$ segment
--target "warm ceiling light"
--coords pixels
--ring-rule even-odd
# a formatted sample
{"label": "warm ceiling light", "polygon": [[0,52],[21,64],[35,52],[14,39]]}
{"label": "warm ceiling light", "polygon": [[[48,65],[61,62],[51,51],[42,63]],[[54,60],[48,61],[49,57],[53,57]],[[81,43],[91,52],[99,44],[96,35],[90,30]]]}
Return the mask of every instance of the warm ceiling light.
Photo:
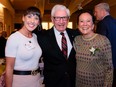
{"label": "warm ceiling light", "polygon": [[0,3],[0,7],[6,8],[5,7],[4,5]]}

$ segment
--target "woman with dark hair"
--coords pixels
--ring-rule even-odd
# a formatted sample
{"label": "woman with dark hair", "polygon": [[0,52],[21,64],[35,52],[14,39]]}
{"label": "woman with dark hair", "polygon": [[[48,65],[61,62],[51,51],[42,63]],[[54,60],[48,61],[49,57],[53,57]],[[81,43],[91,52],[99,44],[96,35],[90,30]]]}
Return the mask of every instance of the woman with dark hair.
{"label": "woman with dark hair", "polygon": [[74,42],[74,46],[76,53],[76,64],[77,62],[76,69],[76,87],[112,87],[113,75],[112,55],[111,50],[111,45],[109,41],[106,37],[96,33],[94,33],[94,22],[93,15],[88,11],[84,11],[86,12],[82,12],[79,16],[78,23],[78,28],[82,35],[75,37]]}
{"label": "woman with dark hair", "polygon": [[10,35],[10,36],[7,41],[6,46],[5,52],[6,60],[6,87],[41,87],[40,84],[39,60],[42,54],[42,51],[37,41],[37,35],[31,32],[36,29],[36,27],[40,25],[41,17],[40,10],[38,8],[34,7],[29,7],[24,13],[23,18],[22,16],[23,25],[21,29]]}

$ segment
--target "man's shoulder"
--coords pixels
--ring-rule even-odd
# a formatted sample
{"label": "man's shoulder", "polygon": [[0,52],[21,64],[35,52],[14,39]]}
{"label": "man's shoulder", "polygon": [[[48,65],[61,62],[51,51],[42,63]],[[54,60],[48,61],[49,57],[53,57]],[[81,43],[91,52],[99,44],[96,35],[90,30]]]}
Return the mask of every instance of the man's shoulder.
{"label": "man's shoulder", "polygon": [[111,21],[116,21],[116,19],[110,15],[106,16],[103,20],[104,21],[110,22]]}
{"label": "man's shoulder", "polygon": [[113,26],[111,27],[116,26],[116,19],[109,15],[110,16],[106,16],[103,20],[99,21],[97,25],[101,26],[105,27],[103,26],[107,26],[111,25]]}
{"label": "man's shoulder", "polygon": [[67,28],[67,32],[69,32],[76,35],[80,35],[80,33],[78,29],[73,29]]}

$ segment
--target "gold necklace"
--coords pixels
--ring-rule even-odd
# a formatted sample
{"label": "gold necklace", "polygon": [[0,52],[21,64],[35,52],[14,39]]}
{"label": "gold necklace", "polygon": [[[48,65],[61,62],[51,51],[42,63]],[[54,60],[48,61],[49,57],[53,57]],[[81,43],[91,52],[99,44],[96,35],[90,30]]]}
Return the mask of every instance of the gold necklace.
{"label": "gold necklace", "polygon": [[86,41],[89,41],[96,37],[98,34],[94,34],[93,36],[89,38],[84,38],[82,35],[82,39]]}

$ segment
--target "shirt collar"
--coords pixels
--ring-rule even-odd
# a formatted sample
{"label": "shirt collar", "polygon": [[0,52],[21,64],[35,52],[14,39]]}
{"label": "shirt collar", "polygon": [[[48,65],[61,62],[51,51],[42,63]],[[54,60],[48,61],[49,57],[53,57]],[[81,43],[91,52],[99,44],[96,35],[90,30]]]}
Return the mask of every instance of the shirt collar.
{"label": "shirt collar", "polygon": [[[60,35],[61,31],[60,33],[54,26],[54,30],[55,34]],[[66,30],[62,33],[66,34]]]}

